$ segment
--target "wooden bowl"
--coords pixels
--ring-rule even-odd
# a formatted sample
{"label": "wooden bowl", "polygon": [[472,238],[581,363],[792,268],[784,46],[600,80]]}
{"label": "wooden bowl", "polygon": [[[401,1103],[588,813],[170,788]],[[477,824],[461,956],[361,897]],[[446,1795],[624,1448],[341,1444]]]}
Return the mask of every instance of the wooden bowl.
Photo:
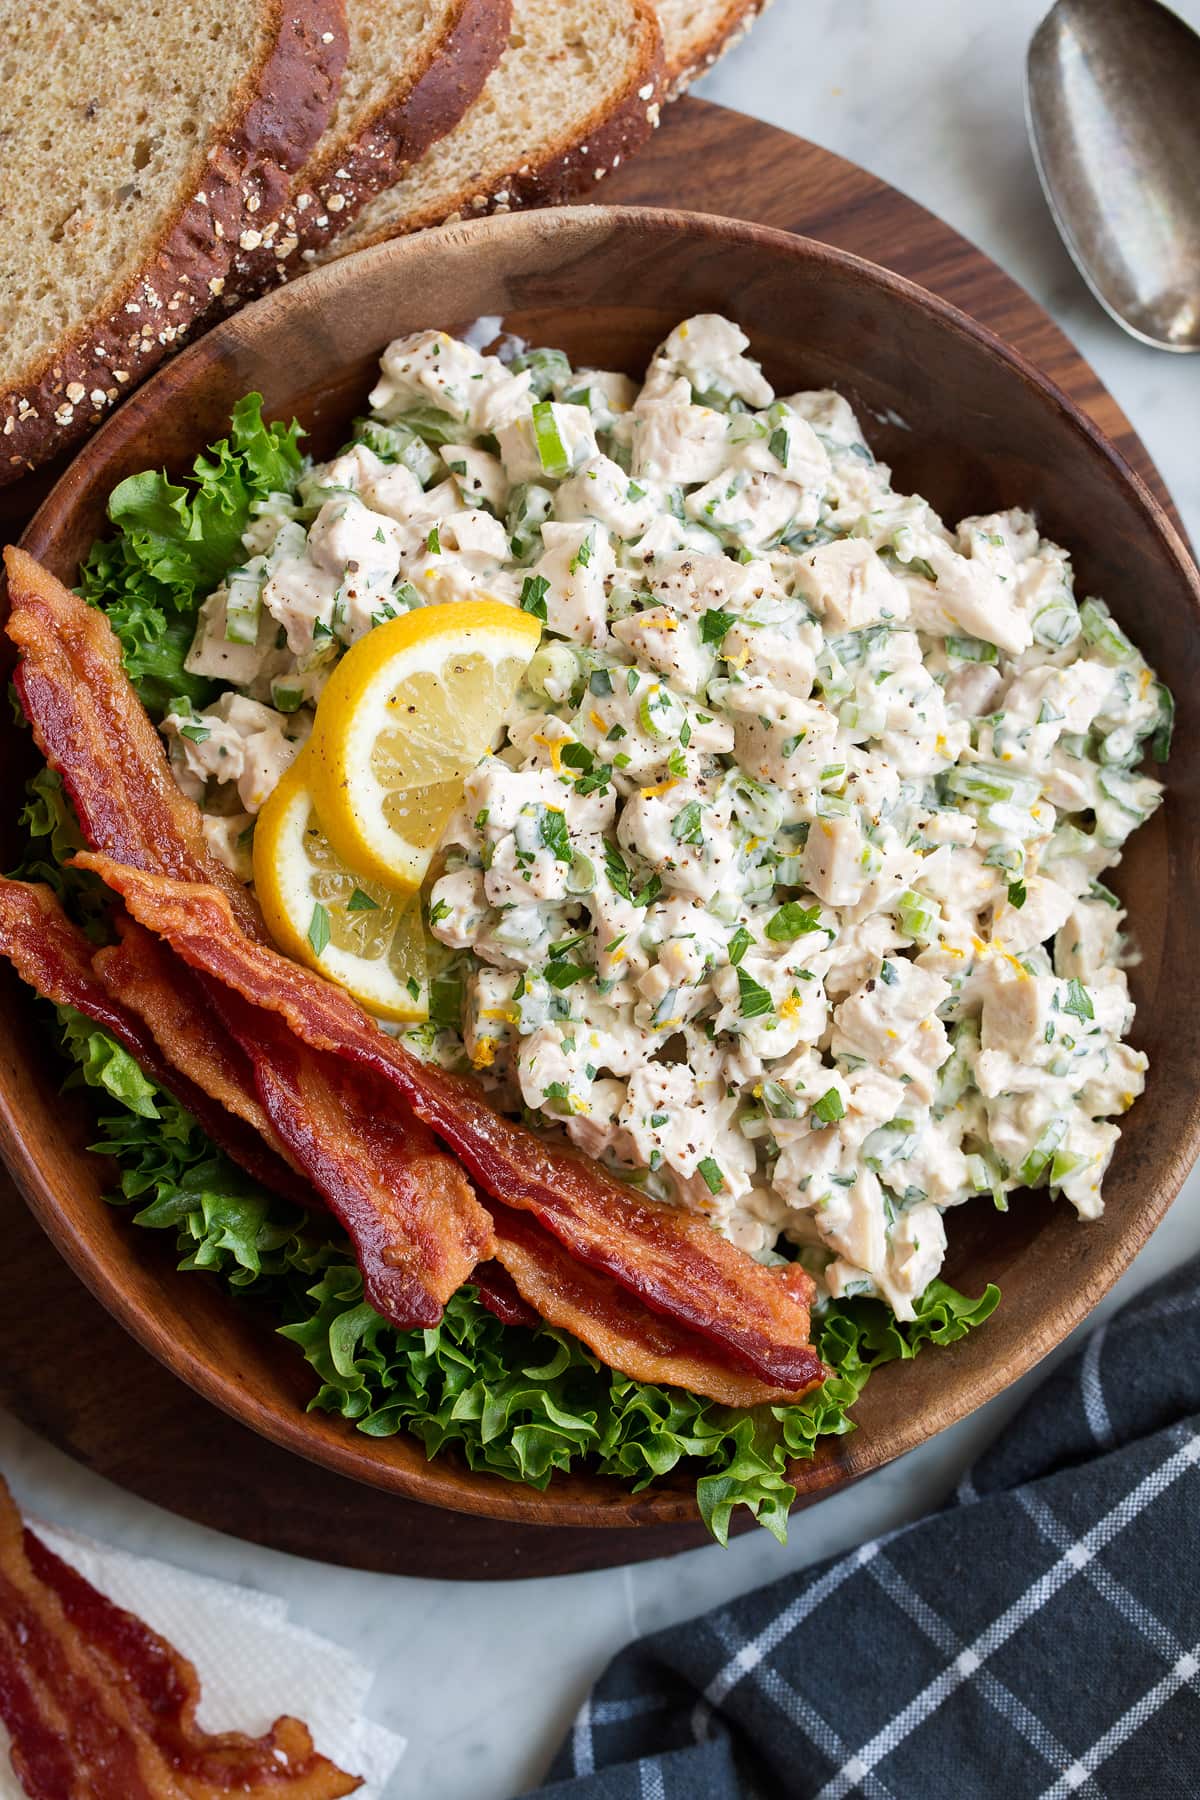
{"label": "wooden bowl", "polygon": [[[1200,950],[1200,584],[1176,533],[1144,487],[1078,409],[1022,359],[961,313],[898,277],[819,243],[711,217],[640,209],[581,208],[486,219],[387,244],[314,273],[218,326],[136,392],[77,457],[27,529],[24,545],[68,583],[105,521],[105,499],[121,477],[151,465],[181,470],[199,447],[224,434],[232,404],[252,388],[264,393],[268,417],[298,415],[318,455],[332,452],[365,399],[380,348],[395,335],[433,324],[453,330],[482,315],[501,315],[510,329],[594,365],[641,371],[656,343],[685,315],[715,309],[740,320],[779,392],[833,385],[850,398],[904,491],[920,491],[948,519],[1020,504],[1036,511],[1046,534],[1071,548],[1081,593],[1100,593],[1177,693],[1179,728],[1166,808],[1136,840],[1119,876],[1143,956],[1131,979],[1139,1008],[1136,1041],[1152,1059],[1147,1092],[1129,1116],[1106,1186],[1107,1213],[1092,1225],[1042,1194],[1022,1195],[1004,1217],[977,1200],[951,1215],[948,1278],[972,1293],[996,1279],[1004,1300],[989,1325],[960,1344],[878,1372],[857,1409],[858,1432],[823,1444],[814,1461],[795,1470],[801,1498],[820,1496],[909,1450],[999,1392],[1062,1340],[1120,1275],[1159,1221],[1200,1148],[1200,1012],[1195,971]],[[545,1495],[470,1471],[450,1458],[429,1463],[411,1438],[367,1439],[343,1421],[303,1410],[315,1383],[298,1352],[272,1334],[269,1321],[200,1275],[176,1273],[169,1247],[102,1202],[111,1166],[87,1153],[90,1104],[58,1090],[62,1072],[29,993],[5,972],[7,1002],[0,1025],[0,1147],[36,1215],[76,1272],[137,1339],[201,1394],[279,1444],[354,1479],[433,1505],[528,1523],[598,1527],[666,1523],[695,1517],[690,1481],[668,1480],[636,1499],[615,1482],[583,1474],[555,1480]],[[5,723],[12,779],[10,842],[27,739]]]}

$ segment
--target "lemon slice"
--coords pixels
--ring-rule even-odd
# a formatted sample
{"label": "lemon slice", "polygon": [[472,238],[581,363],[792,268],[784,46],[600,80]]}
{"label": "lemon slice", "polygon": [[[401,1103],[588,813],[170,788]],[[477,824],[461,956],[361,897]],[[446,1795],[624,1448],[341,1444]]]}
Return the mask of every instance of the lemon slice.
{"label": "lemon slice", "polygon": [[398,1021],[421,1021],[428,1015],[424,936],[419,895],[396,891],[357,874],[342,862],[321,828],[308,784],[309,763],[306,749],[279,783],[259,814],[253,841],[254,882],[267,927],[282,950],[335,980],[377,1016]]}
{"label": "lemon slice", "polygon": [[347,652],[322,693],[308,750],[310,789],[329,840],[348,865],[406,892],[418,888],[451,813],[461,798],[463,781],[489,748],[512,703],[520,678],[538,645],[541,626],[533,616],[492,600],[426,606],[376,627]]}

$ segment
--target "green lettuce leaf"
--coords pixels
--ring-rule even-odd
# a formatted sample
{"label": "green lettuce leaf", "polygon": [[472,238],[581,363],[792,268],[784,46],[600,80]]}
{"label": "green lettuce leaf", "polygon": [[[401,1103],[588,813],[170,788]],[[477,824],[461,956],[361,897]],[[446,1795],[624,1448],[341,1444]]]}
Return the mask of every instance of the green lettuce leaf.
{"label": "green lettuce leaf", "polygon": [[152,716],[160,717],[174,698],[183,697],[200,706],[211,696],[213,683],[185,672],[183,664],[192,643],[198,606],[232,567],[245,560],[241,538],[251,519],[253,503],[272,493],[293,493],[304,467],[297,425],[263,424],[261,395],[251,393],[233,409],[230,436],[195,458],[191,475],[177,485],[164,472],[146,471],[127,477],[112,493],[107,511],[118,535],[95,545],[82,567],[80,591],[89,602],[103,607],[121,643],[124,665]]}
{"label": "green lettuce leaf", "polygon": [[48,884],[68,912],[91,937],[101,940],[108,934],[109,898],[103,883],[88,871],[65,866],[69,858],[86,844],[58,773],[44,766],[26,784],[26,802],[19,819],[24,835],[24,853],[19,864],[8,873],[15,879]]}
{"label": "green lettuce leaf", "polygon": [[577,1339],[546,1325],[533,1330],[503,1326],[467,1286],[453,1296],[436,1328],[400,1333],[365,1302],[360,1275],[347,1240],[326,1218],[313,1218],[259,1187],[220,1154],[180,1105],[148,1081],[119,1047],[78,1015],[64,1014],[64,1046],[84,1081],[120,1102],[119,1111],[101,1115],[96,1150],[115,1159],[122,1203],[136,1204],[135,1224],[174,1233],[181,1268],[207,1271],[272,1313],[280,1333],[302,1352],[319,1382],[311,1407],[344,1417],[367,1435],[385,1437],[403,1431],[420,1440],[430,1458],[452,1449],[471,1467],[540,1488],[581,1463],[628,1483],[635,1492],[676,1470],[695,1479],[699,1511],[713,1537],[725,1544],[734,1512],[741,1506],[783,1542],[794,1491],[787,1477],[790,1461],[811,1458],[821,1436],[854,1430],[849,1413],[874,1367],[916,1354],[925,1343],[950,1343],[990,1315],[1000,1296],[993,1286],[975,1301],[936,1280],[920,1299],[915,1322],[900,1325],[879,1301],[859,1299],[829,1304],[817,1323],[817,1342],[833,1376],[797,1406],[732,1409],[681,1390],[635,1381],[606,1368]]}

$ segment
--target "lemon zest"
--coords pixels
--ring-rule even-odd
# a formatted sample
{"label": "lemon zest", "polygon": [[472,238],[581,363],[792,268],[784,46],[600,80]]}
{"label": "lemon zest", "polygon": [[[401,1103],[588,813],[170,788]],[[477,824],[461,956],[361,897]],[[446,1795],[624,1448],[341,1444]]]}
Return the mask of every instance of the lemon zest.
{"label": "lemon zest", "polygon": [[555,774],[561,773],[562,763],[563,740],[559,738],[551,738],[540,732],[534,734],[533,741],[547,748],[550,754],[552,769]]}

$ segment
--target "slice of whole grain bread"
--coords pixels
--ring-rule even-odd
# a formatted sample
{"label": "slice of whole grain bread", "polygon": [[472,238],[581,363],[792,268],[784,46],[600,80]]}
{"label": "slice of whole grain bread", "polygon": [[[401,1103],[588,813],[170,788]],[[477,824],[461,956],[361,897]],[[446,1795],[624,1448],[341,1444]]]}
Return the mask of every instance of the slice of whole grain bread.
{"label": "slice of whole grain bread", "polygon": [[162,1],[0,0],[0,462],[0,484],[17,478],[87,432],[120,397],[170,351],[222,287],[239,241],[249,241],[286,204],[290,174],[306,159],[331,116],[347,49],[343,0],[192,0],[185,6],[163,6]]}
{"label": "slice of whole grain bread", "polygon": [[261,246],[239,254],[231,287],[251,292],[270,282],[280,265],[302,252],[316,250],[345,227],[366,201],[401,177],[436,141],[452,130],[475,100],[507,44],[511,19],[511,0],[346,0],[349,50],[341,91],[328,129],[293,181],[291,199],[278,218],[264,229]]}
{"label": "slice of whole grain bread", "polygon": [[437,143],[403,178],[366,204],[346,229],[296,266],[329,261],[396,236],[459,217],[554,203],[594,192],[601,178],[647,137],[657,123],[664,84],[661,35],[651,0],[513,0],[510,43],[477,99],[453,132]]}
{"label": "slice of whole grain bread", "polygon": [[707,71],[723,53],[741,39],[771,0],[655,0],[663,34],[669,95],[675,97]]}

